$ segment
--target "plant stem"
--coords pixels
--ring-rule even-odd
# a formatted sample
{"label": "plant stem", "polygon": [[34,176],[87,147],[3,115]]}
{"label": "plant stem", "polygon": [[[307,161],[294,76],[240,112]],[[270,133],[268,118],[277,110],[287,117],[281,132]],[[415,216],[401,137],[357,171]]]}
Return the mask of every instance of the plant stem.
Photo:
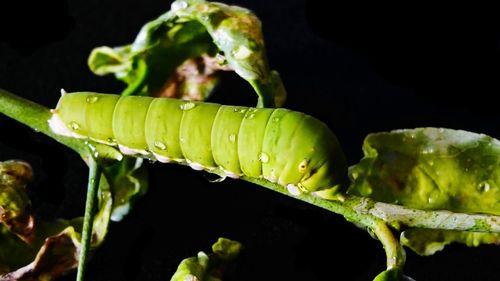
{"label": "plant stem", "polygon": [[386,255],[387,260],[386,265],[388,270],[393,269],[402,269],[404,265],[406,257],[404,250],[398,240],[396,239],[386,223],[380,221],[375,223],[372,229],[375,234],[379,240],[383,245]]}
{"label": "plant stem", "polygon": [[89,176],[84,218],[82,230],[81,244],[79,254],[79,262],[77,272],[77,281],[84,281],[84,272],[90,247],[92,235],[92,230],[95,212],[99,183],[102,171],[101,166],[97,162],[94,157],[89,157],[88,165],[89,167]]}
{"label": "plant stem", "polygon": [[[396,228],[402,225],[410,227],[485,232],[493,232],[500,233],[500,216],[477,214],[454,213],[447,211],[423,210],[408,208],[403,206],[373,201],[369,198],[345,195],[343,200],[327,200],[310,193],[304,193],[294,197],[281,186],[258,178],[242,177],[242,179],[301,200],[344,216],[349,221],[358,223],[368,227],[372,226],[376,221],[381,220]],[[0,89],[0,112],[33,128],[53,138],[83,155],[89,155],[88,147],[85,140],[59,136],[54,134],[48,126],[47,122],[51,115],[49,109]],[[102,144],[94,143],[95,151],[99,152],[100,157],[106,157],[107,153],[102,152],[113,148]],[[212,171],[221,176],[226,176],[218,171]]]}
{"label": "plant stem", "polygon": [[49,126],[48,121],[52,116],[50,109],[26,99],[20,97],[0,88],[0,112],[13,119],[30,127],[36,131],[44,134],[52,138],[79,153],[82,157],[87,158],[89,154],[89,151],[87,142],[92,144],[96,150],[100,152],[100,157],[120,160],[122,155],[112,148],[105,145],[87,140],[61,136],[54,133]]}
{"label": "plant stem", "polygon": [[368,227],[372,227],[377,221],[383,221],[397,229],[402,225],[409,227],[436,229],[456,230],[480,232],[491,232],[500,233],[500,216],[481,214],[476,214],[456,213],[448,211],[424,210],[414,209],[398,205],[378,202],[368,198],[348,195],[344,195],[343,200],[327,200],[319,197],[312,193],[303,193],[297,196],[293,196],[282,186],[257,178],[252,178],[244,176],[242,179],[252,183],[257,184],[272,190],[303,201],[341,215],[349,221],[361,224]]}

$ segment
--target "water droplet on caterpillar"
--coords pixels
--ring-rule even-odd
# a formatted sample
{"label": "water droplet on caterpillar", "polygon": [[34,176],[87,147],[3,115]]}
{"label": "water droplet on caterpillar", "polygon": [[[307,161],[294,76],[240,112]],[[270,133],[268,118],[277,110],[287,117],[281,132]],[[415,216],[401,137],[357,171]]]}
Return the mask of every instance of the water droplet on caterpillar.
{"label": "water droplet on caterpillar", "polygon": [[108,138],[107,138],[106,142],[107,140],[107,144],[108,143],[111,145],[116,145],[117,143],[115,138],[110,137]]}
{"label": "water droplet on caterpillar", "polygon": [[157,139],[154,143],[154,147],[160,150],[166,150],[167,147],[166,146],[164,143],[158,140]]}
{"label": "water droplet on caterpillar", "polygon": [[86,102],[88,103],[92,103],[90,104],[97,102],[99,99],[99,97],[94,95],[90,95],[92,96],[88,96],[86,99]]}
{"label": "water droplet on caterpillar", "polygon": [[80,125],[76,122],[75,121],[71,121],[69,124],[70,128],[75,131],[80,129]]}
{"label": "water droplet on caterpillar", "polygon": [[234,143],[236,139],[236,135],[234,134],[230,134],[229,137],[229,141],[232,143]]}
{"label": "water droplet on caterpillar", "polygon": [[261,163],[265,163],[269,162],[269,158],[268,154],[264,153],[266,152],[261,152],[259,156],[259,161],[263,162]]}
{"label": "water droplet on caterpillar", "polygon": [[206,170],[202,170],[204,171],[201,171],[202,175],[208,182],[213,183],[218,183],[224,181],[227,177],[226,175],[222,175],[210,172]]}
{"label": "water droplet on caterpillar", "polygon": [[178,11],[182,9],[184,9],[188,7],[188,3],[185,1],[174,1],[171,5],[171,9],[173,12]]}
{"label": "water droplet on caterpillar", "polygon": [[247,58],[252,54],[252,50],[250,50],[247,46],[243,45],[240,45],[231,52],[234,58],[240,60],[246,59]]}
{"label": "water droplet on caterpillar", "polygon": [[179,106],[181,110],[189,110],[195,107],[196,105],[195,103],[191,102],[187,102],[185,103],[184,103]]}

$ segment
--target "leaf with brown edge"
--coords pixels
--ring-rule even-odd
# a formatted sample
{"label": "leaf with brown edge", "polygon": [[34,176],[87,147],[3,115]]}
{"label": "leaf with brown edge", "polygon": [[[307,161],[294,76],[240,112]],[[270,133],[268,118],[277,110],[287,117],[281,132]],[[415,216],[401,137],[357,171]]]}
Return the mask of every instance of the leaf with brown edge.
{"label": "leaf with brown edge", "polygon": [[212,57],[204,54],[199,57],[187,59],[184,63],[177,67],[175,73],[167,80],[162,88],[152,94],[152,96],[161,97],[177,98],[177,99],[201,101],[205,100],[207,96],[206,95],[211,92],[218,82],[217,71],[229,71],[233,69],[227,64],[222,63],[217,57]]}
{"label": "leaf with brown edge", "polygon": [[271,70],[268,63],[260,20],[252,11],[241,7],[201,0],[178,0],[171,3],[171,9],[157,18],[145,24],[132,44],[111,48],[106,46],[95,48],[89,56],[88,63],[91,70],[98,75],[113,74],[117,79],[126,83],[127,87],[121,94],[126,95],[173,96],[188,99],[204,100],[208,98],[217,82],[216,73],[222,70],[232,70],[251,85],[258,94],[258,107],[268,107],[281,106],[286,98],[286,92],[280,77],[276,71]]}
{"label": "leaf with brown edge", "polygon": [[78,264],[78,256],[77,254],[79,245],[80,235],[76,232],[74,228],[70,226],[57,235],[48,237],[36,256],[33,262],[16,270],[0,276],[0,281],[16,281],[21,280],[26,281],[47,280],[53,280],[65,274],[71,270],[76,268]]}
{"label": "leaf with brown edge", "polygon": [[[31,203],[27,195],[25,187],[33,175],[29,164],[21,161],[6,161],[0,163],[0,206],[3,214],[0,226],[0,281],[7,280],[53,280],[75,269],[78,264],[78,254],[80,246],[80,234],[82,226],[82,217],[69,220],[60,219],[52,221],[42,221],[31,214]],[[94,248],[100,245],[106,236],[113,206],[113,197],[107,180],[103,175],[100,182],[98,197],[98,206],[94,220],[91,244]],[[36,231],[33,230],[36,224]]]}

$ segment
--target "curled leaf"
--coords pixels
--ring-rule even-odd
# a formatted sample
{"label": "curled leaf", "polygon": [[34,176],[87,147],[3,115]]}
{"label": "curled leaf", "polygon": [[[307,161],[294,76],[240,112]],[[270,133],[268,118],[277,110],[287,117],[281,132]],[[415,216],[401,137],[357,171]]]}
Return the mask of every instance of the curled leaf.
{"label": "curled leaf", "polygon": [[224,238],[219,238],[217,242],[212,247],[213,254],[208,255],[203,252],[199,252],[196,257],[187,258],[182,261],[170,281],[221,281],[223,269],[227,266],[228,263],[236,258],[241,250],[242,246],[239,242]]}
{"label": "curled leaf", "polygon": [[[124,157],[122,161],[116,162],[104,169],[104,173],[106,177],[108,188],[112,195],[111,219],[114,221],[120,221],[129,213],[133,204],[138,198],[143,196],[147,192],[148,184],[148,175],[146,167],[142,158]],[[99,190],[102,190],[102,183]]]}
{"label": "curled leaf", "polygon": [[114,74],[116,78],[126,83],[128,86],[123,93],[129,95],[173,96],[188,99],[206,100],[217,83],[217,71],[234,70],[237,74],[250,83],[259,96],[259,105],[266,106],[282,105],[286,97],[285,89],[277,72],[269,70],[260,21],[252,12],[245,8],[200,0],[179,0],[173,2],[170,10],[156,19],[144,25],[132,44],[113,48],[107,47],[100,47],[93,50],[88,61],[90,69],[98,75]]}

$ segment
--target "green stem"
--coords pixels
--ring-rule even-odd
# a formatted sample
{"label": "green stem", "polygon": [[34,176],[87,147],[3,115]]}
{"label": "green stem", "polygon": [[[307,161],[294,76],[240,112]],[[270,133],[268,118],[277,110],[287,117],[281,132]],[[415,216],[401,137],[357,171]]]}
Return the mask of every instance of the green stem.
{"label": "green stem", "polygon": [[386,265],[388,270],[395,269],[402,269],[404,265],[406,256],[404,250],[398,240],[394,236],[390,229],[384,222],[379,221],[371,228],[379,240],[383,245],[386,255],[387,260]]}
{"label": "green stem", "polygon": [[101,166],[97,162],[94,157],[89,157],[89,163],[88,161],[89,171],[89,176],[84,219],[83,223],[81,243],[79,254],[79,262],[77,272],[77,281],[84,281],[84,271],[86,266],[88,253],[90,248],[91,241],[92,235],[92,230],[95,212],[99,183],[102,171]]}
{"label": "green stem", "polygon": [[114,149],[108,146],[90,141],[61,136],[54,133],[49,126],[48,121],[52,116],[50,109],[26,99],[20,97],[0,88],[0,112],[13,119],[30,127],[36,131],[44,134],[52,138],[79,153],[82,157],[87,158],[89,155],[88,143],[90,143],[94,146],[96,150],[100,152],[100,157],[121,160],[122,155]]}
{"label": "green stem", "polygon": [[[500,216],[477,214],[454,213],[447,211],[421,210],[409,208],[402,206],[374,201],[368,198],[345,195],[343,201],[326,200],[313,194],[302,194],[293,197],[344,216],[347,220],[371,227],[376,220],[381,220],[396,228],[400,225],[411,227],[482,232],[493,232],[500,233]],[[89,152],[86,140],[64,137],[54,134],[48,126],[47,120],[51,117],[50,110],[40,105],[14,95],[0,88],[0,112],[49,136],[78,152],[83,156],[88,156]],[[283,187],[258,178],[243,177],[243,179],[281,193],[291,196]],[[97,143],[93,143],[96,152],[99,152],[99,157],[108,157],[106,151],[110,151],[111,158],[118,159],[121,154],[111,147]],[[225,175],[214,172],[221,176]]]}
{"label": "green stem", "polygon": [[257,108],[271,108],[275,107],[274,96],[273,96],[271,91],[269,91],[269,85],[265,84],[258,80],[249,80],[250,85],[251,85],[258,96]]}
{"label": "green stem", "polygon": [[[407,227],[454,230],[481,232],[491,232],[500,233],[500,216],[481,214],[476,214],[456,213],[448,211],[424,210],[414,209],[403,206],[374,201],[370,198],[347,195],[343,195],[342,200],[327,200],[318,196],[313,193],[303,193],[297,196],[293,196],[283,187],[258,178],[244,177],[242,179],[303,201],[341,215],[349,221],[357,223],[367,227],[371,227],[377,222],[382,221],[398,230],[402,224]],[[223,172],[218,175],[224,176]]]}
{"label": "green stem", "polygon": [[13,94],[0,88],[0,112],[32,128],[36,131],[41,132],[80,153],[87,150],[82,141],[66,137],[62,137],[53,133],[50,129],[47,121],[51,118],[51,113],[49,109],[43,106]]}

